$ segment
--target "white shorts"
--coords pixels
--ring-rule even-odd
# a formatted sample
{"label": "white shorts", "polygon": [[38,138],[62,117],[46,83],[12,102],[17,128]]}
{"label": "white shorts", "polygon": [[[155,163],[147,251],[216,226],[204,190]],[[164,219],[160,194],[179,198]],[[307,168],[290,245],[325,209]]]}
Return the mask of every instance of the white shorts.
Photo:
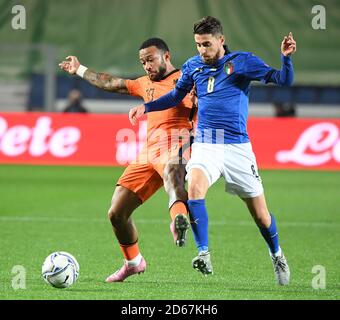
{"label": "white shorts", "polygon": [[260,176],[258,174],[258,170],[255,155],[253,152],[251,142],[247,143],[237,144],[221,144],[199,143],[194,143],[192,146],[192,150],[191,157],[186,166],[187,173],[189,174],[191,169],[198,168],[204,172],[209,182],[209,187],[217,181],[222,175],[225,180],[225,190],[231,194],[235,194],[242,198],[253,198],[263,194],[263,188]]}

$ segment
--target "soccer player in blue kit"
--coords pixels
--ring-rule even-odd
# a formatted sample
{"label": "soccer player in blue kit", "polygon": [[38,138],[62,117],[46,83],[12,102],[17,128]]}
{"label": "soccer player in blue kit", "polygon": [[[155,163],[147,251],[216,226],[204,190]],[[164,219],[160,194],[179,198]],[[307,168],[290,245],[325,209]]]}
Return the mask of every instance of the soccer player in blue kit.
{"label": "soccer player in blue kit", "polygon": [[156,100],[131,109],[129,115],[131,122],[135,123],[143,113],[161,110],[176,106],[195,85],[198,99],[198,122],[195,139],[192,149],[191,158],[187,164],[188,194],[188,205],[192,221],[192,228],[199,255],[193,259],[192,264],[194,268],[206,275],[212,274],[213,271],[208,244],[208,217],[205,201],[205,197],[210,186],[223,176],[225,180],[225,187],[228,192],[239,196],[245,203],[268,246],[277,282],[281,285],[288,285],[290,276],[290,271],[285,257],[280,247],[274,215],[268,211],[261,179],[258,174],[256,160],[247,132],[248,107],[250,82],[254,80],[286,86],[292,85],[294,73],[291,56],[296,50],[296,43],[291,33],[282,40],[281,47],[281,69],[277,70],[267,65],[260,59],[251,53],[238,51],[230,52],[226,46],[220,21],[213,17],[207,16],[194,24],[194,37],[199,54],[187,60],[182,68],[182,74],[174,90]]}

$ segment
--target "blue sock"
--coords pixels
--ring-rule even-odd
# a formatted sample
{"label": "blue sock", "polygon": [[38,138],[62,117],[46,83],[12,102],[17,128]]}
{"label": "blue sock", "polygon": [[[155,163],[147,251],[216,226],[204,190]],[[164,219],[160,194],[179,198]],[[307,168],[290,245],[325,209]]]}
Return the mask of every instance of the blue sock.
{"label": "blue sock", "polygon": [[273,215],[271,213],[271,225],[267,228],[263,228],[259,227],[261,233],[263,237],[267,243],[270,250],[272,254],[274,254],[279,251],[279,246],[278,233],[277,231],[275,219]]}
{"label": "blue sock", "polygon": [[208,215],[205,203],[205,199],[200,199],[198,200],[188,200],[188,205],[191,219],[192,223],[191,225],[197,247],[199,251],[203,251],[208,250]]}

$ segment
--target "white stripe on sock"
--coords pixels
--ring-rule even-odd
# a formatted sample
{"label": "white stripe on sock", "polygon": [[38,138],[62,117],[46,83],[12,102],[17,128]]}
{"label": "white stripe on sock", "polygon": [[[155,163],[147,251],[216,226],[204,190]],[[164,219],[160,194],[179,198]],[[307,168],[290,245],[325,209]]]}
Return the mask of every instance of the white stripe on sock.
{"label": "white stripe on sock", "polygon": [[129,267],[130,266],[138,266],[140,264],[142,257],[143,256],[139,253],[136,257],[131,260],[126,260],[126,261]]}
{"label": "white stripe on sock", "polygon": [[282,254],[281,248],[279,247],[278,251],[273,254],[274,257],[281,256]]}

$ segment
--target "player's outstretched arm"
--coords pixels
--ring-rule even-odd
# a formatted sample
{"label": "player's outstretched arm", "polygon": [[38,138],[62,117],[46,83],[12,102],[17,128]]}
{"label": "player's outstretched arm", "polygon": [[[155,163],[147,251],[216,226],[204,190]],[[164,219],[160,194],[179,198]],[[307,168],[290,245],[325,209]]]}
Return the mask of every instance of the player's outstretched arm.
{"label": "player's outstretched arm", "polygon": [[173,89],[173,90],[157,99],[157,100],[152,101],[144,104],[145,106],[145,112],[161,111],[164,110],[177,106],[184,98],[187,94],[187,92],[183,90],[180,90],[176,88]]}
{"label": "player's outstretched arm", "polygon": [[86,80],[91,84],[101,89],[108,91],[120,93],[124,94],[128,94],[128,90],[126,86],[125,79],[119,78],[106,73],[100,73],[93,70],[88,69],[80,64],[79,59],[75,56],[68,56],[65,61],[62,61],[59,65],[60,68],[70,74],[77,74],[82,77]]}
{"label": "player's outstretched arm", "polygon": [[[131,108],[129,112],[129,119],[132,125],[136,125],[138,119],[144,115],[144,113],[154,111],[164,110],[175,106],[183,100],[182,96],[186,92],[179,90],[175,89],[155,101],[154,101]],[[197,105],[197,100],[196,91],[195,87],[191,90],[189,95],[193,104]]]}
{"label": "player's outstretched arm", "polygon": [[[187,93],[186,91],[180,90],[174,88],[173,90],[166,94],[162,96],[156,100],[131,108],[129,112],[129,119],[131,124],[135,125],[138,119],[146,113],[156,111],[160,111],[175,107],[183,100]],[[195,90],[189,92],[193,102],[196,101],[195,96]]]}
{"label": "player's outstretched arm", "polygon": [[[271,68],[263,62],[259,62],[256,57],[252,56],[251,60],[254,65],[248,71],[248,75],[253,79],[260,79],[265,80],[265,83],[271,82],[283,86],[290,86],[293,84],[294,76],[294,70],[291,55],[296,52],[296,42],[293,37],[292,33],[290,31],[289,35],[284,37],[281,43],[281,70],[276,70]],[[268,73],[268,69],[270,70]]]}
{"label": "player's outstretched arm", "polygon": [[294,77],[294,71],[292,62],[290,56],[296,52],[296,42],[293,37],[292,32],[289,32],[288,36],[285,36],[282,42],[281,43],[282,62],[282,66],[280,71],[273,74],[272,75],[272,82],[276,83],[283,86],[288,86],[292,85]]}
{"label": "player's outstretched arm", "polygon": [[291,55],[295,53],[296,51],[296,41],[294,40],[292,32],[289,32],[289,35],[284,37],[284,38],[281,44],[281,53],[286,57]]}

